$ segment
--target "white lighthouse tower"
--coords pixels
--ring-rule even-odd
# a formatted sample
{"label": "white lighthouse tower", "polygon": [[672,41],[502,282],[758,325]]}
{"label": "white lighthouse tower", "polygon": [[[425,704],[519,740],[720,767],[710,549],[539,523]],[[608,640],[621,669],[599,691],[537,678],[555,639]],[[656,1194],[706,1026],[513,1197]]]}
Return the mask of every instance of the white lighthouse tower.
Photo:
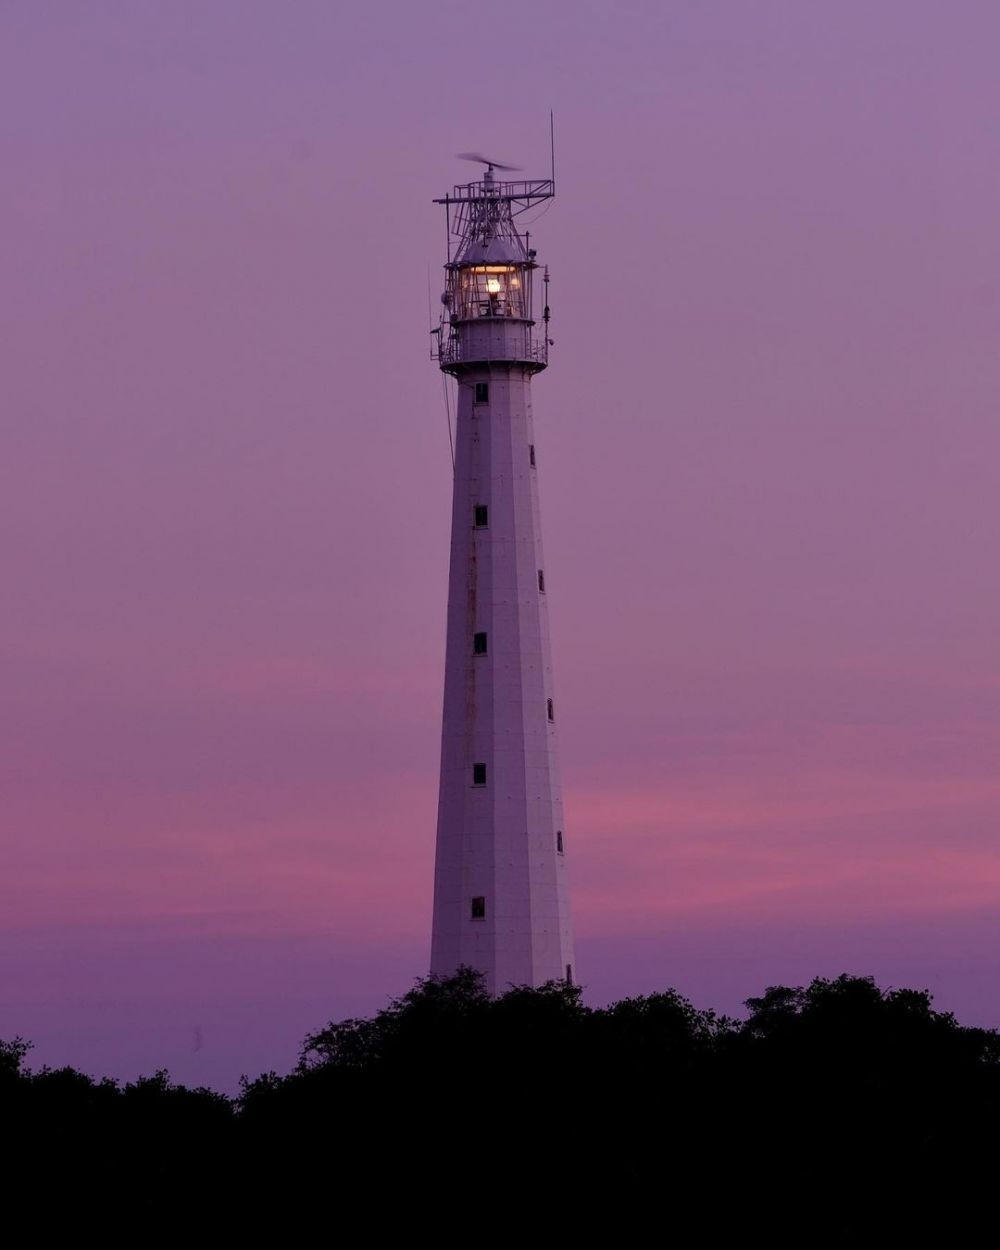
{"label": "white lighthouse tower", "polygon": [[547,269],[541,334],[533,314],[533,279],[537,265],[528,234],[517,230],[518,215],[554,196],[554,180],[503,181],[505,167],[485,160],[483,180],[457,186],[439,202],[446,207],[448,246],[444,308],[432,355],[458,383],[442,747],[435,873],[431,973],[444,976],[467,964],[484,974],[490,993],[501,993],[509,986],[573,980],[573,954],[565,858],[566,839],[556,746],[558,707],[554,694],[547,605],[550,583],[543,557],[531,391],[532,377],[548,365]]}

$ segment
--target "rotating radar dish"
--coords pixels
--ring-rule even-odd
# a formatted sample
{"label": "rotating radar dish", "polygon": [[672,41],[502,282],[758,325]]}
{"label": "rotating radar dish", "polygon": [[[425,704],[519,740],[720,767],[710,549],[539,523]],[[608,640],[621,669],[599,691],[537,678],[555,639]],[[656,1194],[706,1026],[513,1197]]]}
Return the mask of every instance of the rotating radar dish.
{"label": "rotating radar dish", "polygon": [[494,169],[504,171],[518,171],[521,167],[511,165],[498,162],[485,157],[477,153],[461,153],[457,155],[458,159],[476,162],[486,165],[490,171]]}

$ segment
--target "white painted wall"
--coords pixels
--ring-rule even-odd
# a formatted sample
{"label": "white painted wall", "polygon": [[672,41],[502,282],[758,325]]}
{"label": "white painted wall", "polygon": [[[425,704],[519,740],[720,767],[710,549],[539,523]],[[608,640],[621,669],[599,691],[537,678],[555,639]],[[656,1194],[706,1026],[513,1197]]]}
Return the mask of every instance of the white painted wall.
{"label": "white painted wall", "polygon": [[[564,977],[573,960],[565,855],[557,852],[557,829],[565,831],[556,747],[558,704],[554,723],[548,720],[547,699],[555,700],[546,601],[553,582],[543,559],[539,513],[538,468],[530,466],[530,447],[534,442],[531,403],[531,367],[513,362],[470,365],[459,377],[442,750],[431,971],[443,975],[466,963],[485,973],[490,992],[502,992],[510,983],[535,985]],[[464,325],[466,359],[474,353],[476,336],[510,333],[512,343],[525,332],[522,325]],[[479,503],[489,507],[489,528],[474,528],[474,508]],[[473,655],[473,634],[486,631],[488,654]],[[486,898],[486,919],[471,919],[472,898]],[[487,764],[487,785],[473,786],[473,764]],[[489,404],[474,403],[476,382],[489,383]],[[545,593],[538,591],[538,570],[545,570]],[[492,343],[492,350],[503,355],[502,343]]]}

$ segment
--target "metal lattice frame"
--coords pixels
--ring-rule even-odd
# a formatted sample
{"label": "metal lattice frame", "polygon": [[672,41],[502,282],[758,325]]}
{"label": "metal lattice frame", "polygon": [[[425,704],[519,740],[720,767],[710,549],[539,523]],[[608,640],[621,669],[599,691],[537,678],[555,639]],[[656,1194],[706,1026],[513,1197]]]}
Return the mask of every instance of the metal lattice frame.
{"label": "metal lattice frame", "polygon": [[555,192],[554,180],[498,181],[488,173],[482,180],[466,184],[456,184],[451,194],[433,201],[446,207],[446,219],[448,262],[470,242],[495,237],[515,240],[526,249],[525,238],[516,229],[514,219],[535,205],[554,196]]}

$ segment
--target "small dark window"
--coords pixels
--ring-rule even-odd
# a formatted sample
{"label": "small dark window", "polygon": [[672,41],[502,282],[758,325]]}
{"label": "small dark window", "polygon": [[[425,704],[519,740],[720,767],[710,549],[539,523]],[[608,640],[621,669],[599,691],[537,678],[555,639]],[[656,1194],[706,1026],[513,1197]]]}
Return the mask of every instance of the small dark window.
{"label": "small dark window", "polygon": [[474,634],[474,654],[479,655],[483,655],[487,654],[487,636],[486,632],[478,632]]}
{"label": "small dark window", "polygon": [[572,968],[572,964],[566,964],[566,982],[569,986],[573,984]]}
{"label": "small dark window", "polygon": [[488,526],[488,505],[475,505],[474,510],[474,523],[476,528],[484,528]]}
{"label": "small dark window", "polygon": [[471,919],[476,920],[483,920],[486,916],[486,901],[484,896],[474,896],[471,901]]}
{"label": "small dark window", "polygon": [[489,402],[489,384],[484,382],[477,382],[475,385],[475,402],[478,404],[485,404]]}
{"label": "small dark window", "polygon": [[556,833],[557,853],[564,853],[563,831],[558,829]]}
{"label": "small dark window", "polygon": [[547,715],[549,721],[554,721],[554,702],[550,697],[547,701]]}
{"label": "small dark window", "polygon": [[473,766],[473,784],[479,786],[484,786],[486,783],[486,763],[475,763]]}
{"label": "small dark window", "polygon": [[545,592],[545,586],[544,573],[542,570],[538,570],[538,588],[540,592]]}
{"label": "small dark window", "polygon": [[533,468],[536,464],[535,451],[535,447],[532,443],[529,447],[530,464]]}

